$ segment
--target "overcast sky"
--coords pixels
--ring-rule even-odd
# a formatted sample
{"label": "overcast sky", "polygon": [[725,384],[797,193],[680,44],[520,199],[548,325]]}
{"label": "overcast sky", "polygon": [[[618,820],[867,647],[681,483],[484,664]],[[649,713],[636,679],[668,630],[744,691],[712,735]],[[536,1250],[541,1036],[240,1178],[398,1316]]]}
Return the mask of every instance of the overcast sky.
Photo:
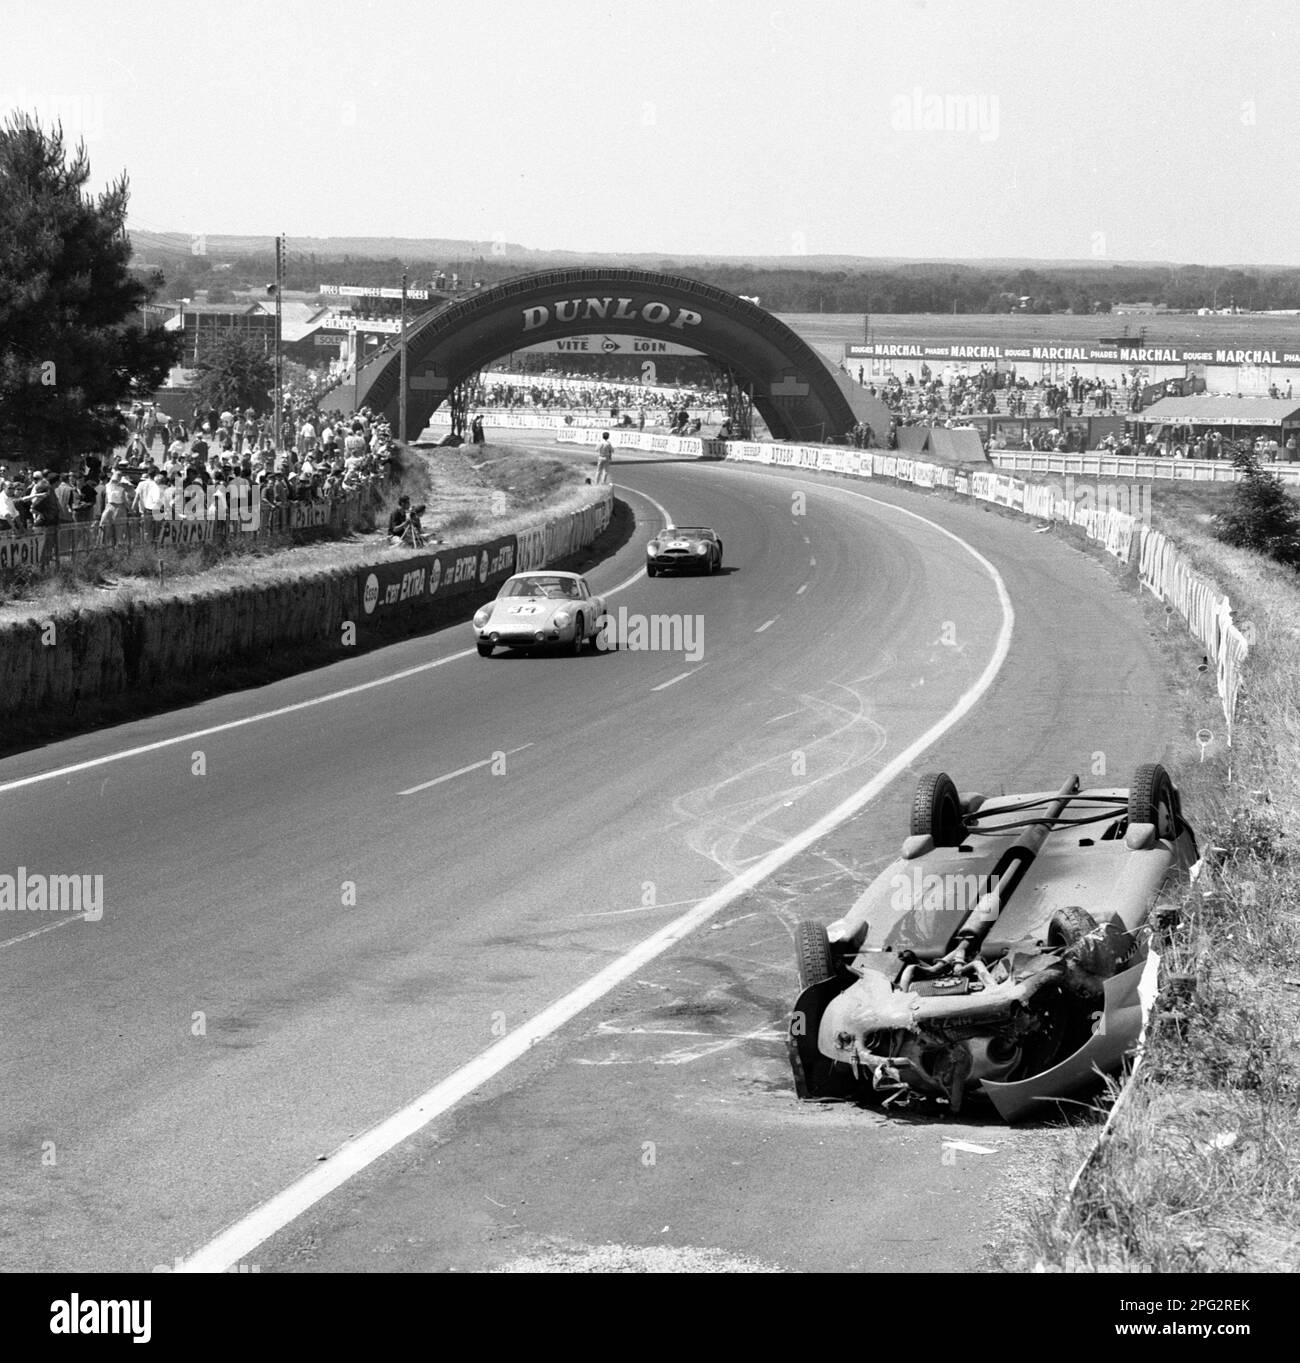
{"label": "overcast sky", "polygon": [[880,256],[1085,258],[1300,265],[1300,91],[1289,69],[1300,49],[1300,5],[1293,0],[1104,0],[1068,5],[1058,0],[652,0],[461,0],[441,4],[407,0],[222,0],[204,4],[89,0],[8,1],[0,108],[32,110],[85,137],[97,184],[127,169],[135,227],[196,233],[458,237],[573,250],[748,254],[845,253]]}

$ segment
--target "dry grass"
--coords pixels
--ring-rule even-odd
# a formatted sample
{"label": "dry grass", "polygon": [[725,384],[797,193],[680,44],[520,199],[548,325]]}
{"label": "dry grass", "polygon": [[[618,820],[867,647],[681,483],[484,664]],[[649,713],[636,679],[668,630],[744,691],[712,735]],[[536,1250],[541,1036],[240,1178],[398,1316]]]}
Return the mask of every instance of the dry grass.
{"label": "dry grass", "polygon": [[[1300,1198],[1300,850],[1300,575],[1253,554],[1224,546],[1196,525],[1178,536],[1199,566],[1229,592],[1238,624],[1251,623],[1255,639],[1240,699],[1232,749],[1217,741],[1204,754],[1190,741],[1177,773],[1189,818],[1197,830],[1206,870],[1183,895],[1179,920],[1154,942],[1163,955],[1162,989],[1145,1061],[1114,1124],[1114,1138],[1100,1152],[1068,1202],[1065,1184],[1096,1137],[1067,1143],[1052,1193],[1001,1256],[1006,1268],[1063,1271],[1294,1271],[1300,1267],[1300,1236],[1295,1211]],[[1223,718],[1213,691],[1203,679],[1187,684],[1181,699],[1187,735],[1203,727],[1222,735]],[[1169,634],[1173,675],[1194,677],[1187,656],[1200,648],[1180,634]]]}

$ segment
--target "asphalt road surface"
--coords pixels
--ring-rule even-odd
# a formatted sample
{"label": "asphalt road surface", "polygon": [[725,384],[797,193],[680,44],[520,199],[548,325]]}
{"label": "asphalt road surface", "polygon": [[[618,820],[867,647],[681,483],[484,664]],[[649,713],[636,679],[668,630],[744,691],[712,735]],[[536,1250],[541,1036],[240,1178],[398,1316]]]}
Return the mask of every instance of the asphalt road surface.
{"label": "asphalt road surface", "polygon": [[[1086,556],[1026,526],[971,507],[861,482],[739,467],[619,459],[614,476],[639,525],[631,544],[587,575],[615,610],[691,618],[695,649],[479,659],[466,624],[267,686],[0,761],[0,871],[103,875],[103,916],[96,922],[0,913],[0,1268],[138,1270],[176,1263],[309,1269],[656,1268],[971,1268],[1048,1155],[1053,1129],[891,1120],[854,1106],[799,1105],[792,1093],[781,1036],[796,986],[790,932],[799,917],[834,918],[899,847],[916,774],[943,767],[966,789],[1045,789],[1104,760],[1114,782],[1166,751],[1166,695],[1139,608]],[[721,576],[647,579],[639,573],[645,539],[666,512],[679,522],[715,525],[727,549]],[[402,1140],[364,1134],[432,1092]],[[680,941],[628,955],[673,923]],[[333,1192],[298,1183],[340,1169]]]}

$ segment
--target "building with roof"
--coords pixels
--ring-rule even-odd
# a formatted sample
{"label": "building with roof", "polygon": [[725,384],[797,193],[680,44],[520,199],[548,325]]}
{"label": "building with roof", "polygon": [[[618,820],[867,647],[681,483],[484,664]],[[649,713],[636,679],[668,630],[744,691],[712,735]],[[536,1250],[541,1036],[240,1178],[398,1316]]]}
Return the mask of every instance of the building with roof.
{"label": "building with roof", "polygon": [[1257,437],[1273,440],[1284,450],[1288,436],[1295,434],[1300,438],[1300,400],[1200,394],[1194,396],[1161,398],[1129,420],[1140,441],[1150,435],[1165,443],[1183,442],[1215,432],[1222,436],[1253,441]]}

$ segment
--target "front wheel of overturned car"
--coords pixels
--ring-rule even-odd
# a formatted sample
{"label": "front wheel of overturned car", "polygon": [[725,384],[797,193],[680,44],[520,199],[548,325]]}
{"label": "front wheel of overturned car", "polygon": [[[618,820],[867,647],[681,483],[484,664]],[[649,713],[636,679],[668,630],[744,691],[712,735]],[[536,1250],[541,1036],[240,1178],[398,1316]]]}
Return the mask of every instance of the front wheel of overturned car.
{"label": "front wheel of overturned car", "polygon": [[1162,764],[1141,764],[1136,769],[1130,783],[1128,810],[1129,824],[1153,824],[1159,838],[1171,839],[1177,836],[1178,819],[1178,798],[1171,779]]}
{"label": "front wheel of overturned car", "polygon": [[955,785],[946,772],[929,772],[921,777],[915,792],[910,821],[911,836],[929,835],[937,848],[958,846],[963,842],[964,830],[960,799]]}

